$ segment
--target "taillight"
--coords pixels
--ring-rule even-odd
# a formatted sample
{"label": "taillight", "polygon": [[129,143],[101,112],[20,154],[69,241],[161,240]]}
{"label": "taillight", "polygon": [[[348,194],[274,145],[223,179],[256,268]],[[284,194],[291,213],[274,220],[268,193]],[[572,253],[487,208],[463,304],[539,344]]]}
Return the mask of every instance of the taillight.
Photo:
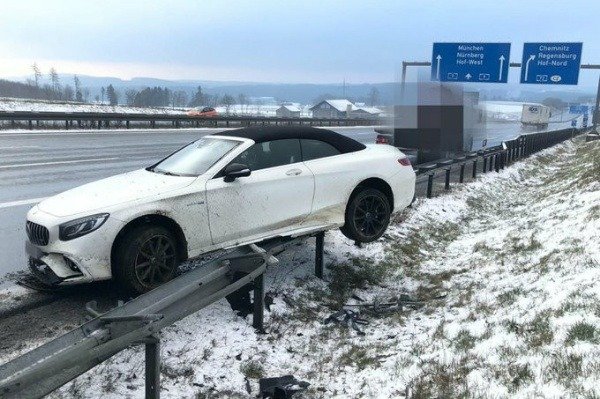
{"label": "taillight", "polygon": [[399,158],[398,161],[402,166],[411,166],[411,163],[408,157],[403,157],[405,158]]}
{"label": "taillight", "polygon": [[389,144],[389,139],[386,137],[382,135],[377,135],[376,139],[376,143],[379,144]]}

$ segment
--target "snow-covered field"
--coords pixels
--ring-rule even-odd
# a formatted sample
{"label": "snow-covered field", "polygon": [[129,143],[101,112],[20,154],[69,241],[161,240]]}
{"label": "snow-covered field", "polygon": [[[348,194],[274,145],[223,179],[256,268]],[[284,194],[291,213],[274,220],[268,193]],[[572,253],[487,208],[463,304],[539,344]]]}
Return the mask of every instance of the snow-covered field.
{"label": "snow-covered field", "polygon": [[62,103],[39,100],[31,100],[4,98],[0,98],[0,112],[13,112],[17,111],[30,112],[77,112],[108,113],[165,114],[179,114],[186,113],[188,109],[156,108],[145,108],[122,106],[112,106],[104,104],[81,104],[65,102]]}
{"label": "snow-covered field", "polygon": [[[326,282],[312,277],[314,245],[305,244],[280,256],[281,265],[268,271],[266,284],[275,301],[266,315],[267,334],[256,334],[251,326],[251,317],[238,317],[223,300],[183,320],[161,333],[163,398],[236,398],[257,397],[258,378],[291,374],[311,384],[307,391],[293,397],[354,398],[459,398],[535,398],[598,397],[600,393],[600,144],[577,139],[544,151],[497,174],[490,172],[474,183],[453,187],[452,193],[430,200],[417,200],[412,209],[398,215],[383,239],[359,249],[337,232],[328,233],[326,240]],[[126,350],[54,393],[51,397],[119,398],[144,396],[144,348],[138,347]],[[322,322],[343,305],[391,301],[404,294],[422,302],[423,306],[381,313],[363,312],[361,316],[369,321],[362,335],[344,325]]]}
{"label": "snow-covered field", "polygon": [[480,106],[486,114],[487,118],[491,120],[502,121],[520,121],[521,117],[523,104],[522,102],[500,101],[480,101]]}
{"label": "snow-covered field", "polygon": [[[247,104],[234,104],[229,107],[229,113],[225,106],[220,106],[216,107],[217,112],[222,115],[248,115],[253,116],[276,117],[276,109],[280,108],[280,105],[269,105]],[[292,105],[298,106],[301,110],[300,117],[311,117],[313,112],[309,110],[310,106],[295,103]]]}

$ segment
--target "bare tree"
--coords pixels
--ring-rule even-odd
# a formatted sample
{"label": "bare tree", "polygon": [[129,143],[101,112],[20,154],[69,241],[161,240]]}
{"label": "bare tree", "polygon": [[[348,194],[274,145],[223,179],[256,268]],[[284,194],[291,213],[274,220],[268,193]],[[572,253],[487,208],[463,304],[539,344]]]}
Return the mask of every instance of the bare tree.
{"label": "bare tree", "polygon": [[379,91],[376,87],[372,87],[369,94],[369,100],[370,106],[374,106],[379,104],[380,98]]}
{"label": "bare tree", "polygon": [[33,71],[34,75],[35,86],[38,88],[39,88],[39,82],[42,76],[42,74],[36,62],[34,62],[32,66]]}
{"label": "bare tree", "polygon": [[238,102],[242,108],[242,113],[244,113],[244,106],[247,112],[248,98],[245,94],[241,93],[238,96]]}
{"label": "bare tree", "polygon": [[52,89],[57,95],[60,90],[60,80],[57,72],[55,68],[51,67],[49,74],[50,79],[52,84]]}
{"label": "bare tree", "polygon": [[225,94],[222,98],[221,102],[226,108],[226,114],[229,115],[231,107],[234,103],[235,101],[234,97],[228,94]]}

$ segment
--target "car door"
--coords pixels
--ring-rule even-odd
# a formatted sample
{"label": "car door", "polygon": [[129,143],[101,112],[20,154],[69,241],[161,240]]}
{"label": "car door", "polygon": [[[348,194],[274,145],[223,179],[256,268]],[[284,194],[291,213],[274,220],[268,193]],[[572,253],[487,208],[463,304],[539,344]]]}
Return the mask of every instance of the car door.
{"label": "car door", "polygon": [[321,140],[307,139],[300,139],[304,163],[315,176],[315,192],[310,217],[311,223],[320,224],[338,224],[343,222],[345,209],[348,198],[348,189],[353,187],[356,182],[355,170],[361,167],[356,162],[352,154],[343,154],[332,145]]}
{"label": "car door", "polygon": [[214,244],[247,241],[292,229],[306,219],[311,209],[314,191],[314,177],[309,168],[302,162],[299,139],[283,139],[255,144],[234,159],[231,163],[239,163],[247,165],[251,172],[250,176],[238,178],[231,182],[227,182],[218,174],[206,184],[207,201],[211,234]]}

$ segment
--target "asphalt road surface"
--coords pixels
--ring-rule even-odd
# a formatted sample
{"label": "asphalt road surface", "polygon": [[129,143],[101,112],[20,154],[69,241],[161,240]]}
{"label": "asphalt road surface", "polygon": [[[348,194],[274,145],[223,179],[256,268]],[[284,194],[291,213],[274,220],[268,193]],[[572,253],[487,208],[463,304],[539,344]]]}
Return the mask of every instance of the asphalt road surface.
{"label": "asphalt road surface", "polygon": [[[24,251],[24,244],[26,237],[24,226],[27,211],[36,203],[44,198],[92,181],[148,166],[188,143],[204,135],[224,130],[203,128],[197,129],[118,131],[108,131],[60,132],[44,131],[9,133],[0,133],[0,255],[0,275],[26,269],[26,257]],[[376,135],[372,127],[342,127],[332,129],[364,143],[374,143]]]}

